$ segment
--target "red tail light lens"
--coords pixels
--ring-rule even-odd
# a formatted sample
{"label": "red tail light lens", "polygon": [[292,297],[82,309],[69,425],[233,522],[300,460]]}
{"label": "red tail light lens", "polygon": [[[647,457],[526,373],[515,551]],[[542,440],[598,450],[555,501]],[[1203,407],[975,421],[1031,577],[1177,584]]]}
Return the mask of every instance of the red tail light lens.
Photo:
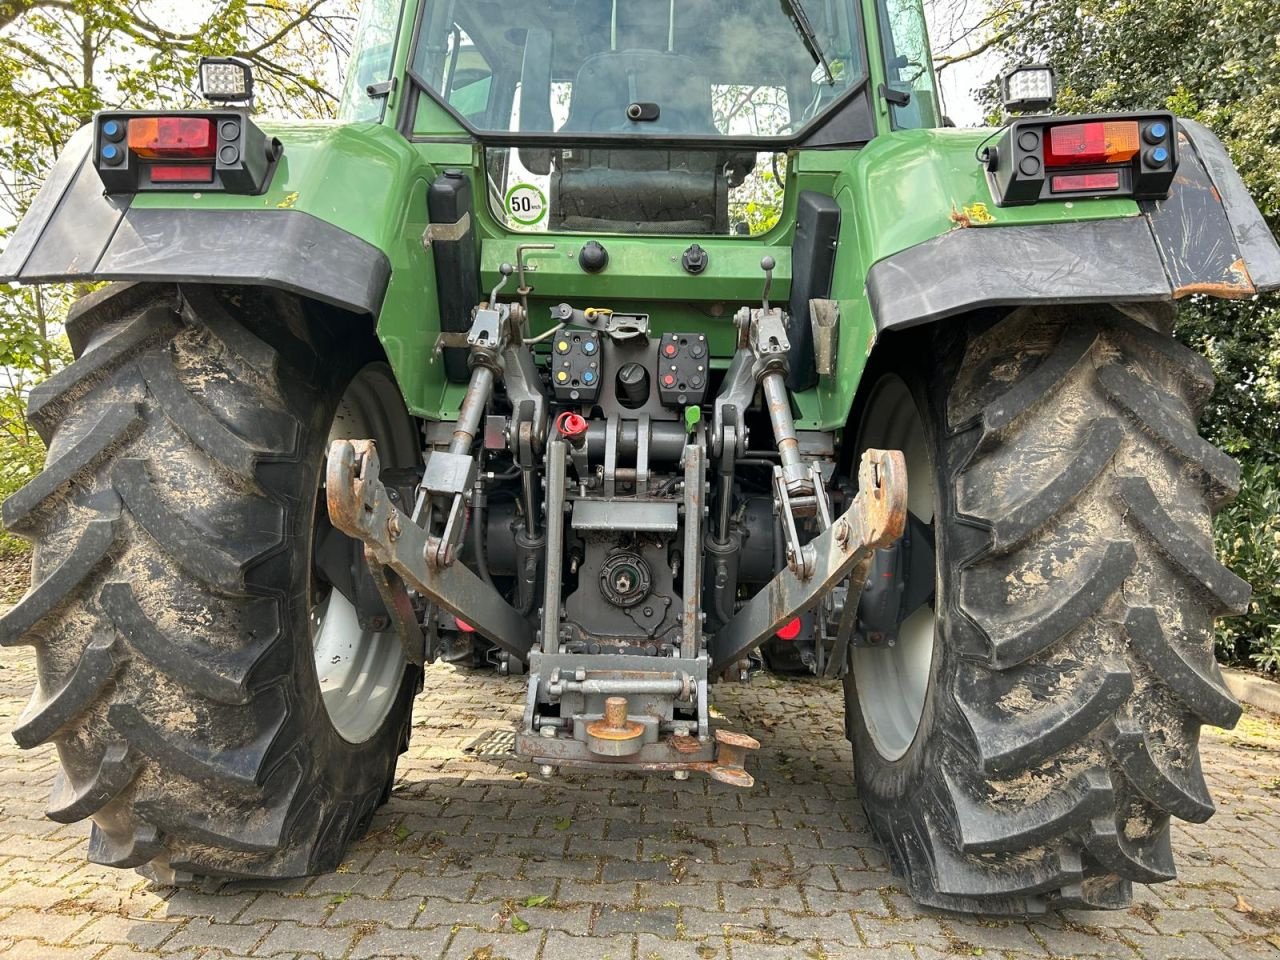
{"label": "red tail light lens", "polygon": [[1057,175],[1051,176],[1051,190],[1055,193],[1066,192],[1116,190],[1120,185],[1120,176],[1118,172],[1106,173]]}
{"label": "red tail light lens", "polygon": [[1107,163],[1128,163],[1140,151],[1139,126],[1136,121],[1098,121],[1076,124],[1070,124],[1049,128],[1045,153],[1045,166],[1052,167]]}
{"label": "red tail light lens", "polygon": [[135,118],[128,121],[128,145],[130,150],[139,157],[149,159],[214,159],[217,151],[217,140],[215,123],[212,119],[165,116],[167,117]]}
{"label": "red tail light lens", "polygon": [[211,164],[166,165],[157,164],[150,167],[150,175],[153,183],[212,183],[214,179],[214,170]]}

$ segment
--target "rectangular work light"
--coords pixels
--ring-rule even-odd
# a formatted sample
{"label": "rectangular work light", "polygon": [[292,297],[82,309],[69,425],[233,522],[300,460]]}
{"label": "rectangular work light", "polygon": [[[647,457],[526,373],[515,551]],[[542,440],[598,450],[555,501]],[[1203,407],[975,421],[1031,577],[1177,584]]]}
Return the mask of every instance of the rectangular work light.
{"label": "rectangular work light", "polygon": [[1047,200],[1113,196],[1155,200],[1167,196],[1178,165],[1176,124],[1170,113],[1055,118],[1039,117],[1014,120],[996,145],[985,152],[984,165],[998,206],[1030,204]]}
{"label": "rectangular work light", "polygon": [[200,60],[199,70],[201,93],[206,100],[217,103],[246,103],[252,100],[254,91],[254,80],[251,64],[246,60],[235,57],[205,57]]}
{"label": "rectangular work light", "polygon": [[1002,104],[1007,112],[1015,113],[1049,110],[1056,98],[1056,79],[1053,69],[1044,64],[1028,64],[1015,67],[1001,77]]}

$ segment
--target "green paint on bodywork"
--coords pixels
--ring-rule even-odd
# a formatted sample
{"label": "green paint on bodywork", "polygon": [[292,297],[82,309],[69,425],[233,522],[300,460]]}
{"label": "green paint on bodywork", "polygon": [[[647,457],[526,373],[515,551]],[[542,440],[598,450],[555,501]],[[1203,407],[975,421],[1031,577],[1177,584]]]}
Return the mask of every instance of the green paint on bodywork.
{"label": "green paint on bodywork", "polygon": [[[776,259],[772,300],[785,303],[790,290],[796,199],[801,190],[816,190],[835,197],[843,214],[833,297],[840,305],[839,374],[796,398],[802,429],[839,429],[845,424],[874,340],[874,325],[864,288],[868,271],[877,261],[950,231],[1138,216],[1137,204],[1127,200],[1082,200],[997,208],[974,154],[990,131],[922,130],[885,133],[860,150],[802,151],[789,157],[788,189],[780,223],[766,235],[755,237],[659,236],[516,233],[506,229],[487,206],[481,147],[457,140],[457,123],[439,110],[437,130],[451,138],[406,141],[387,120],[384,124],[288,123],[263,125],[285,144],[284,156],[267,193],[257,198],[216,193],[154,193],[138,195],[133,202],[139,208],[299,210],[342,228],[382,250],[392,263],[392,277],[378,322],[379,334],[413,413],[433,419],[455,418],[464,387],[447,383],[434,347],[440,328],[433,261],[424,244],[427,187],[442,168],[461,168],[471,179],[478,202],[473,216],[480,237],[483,281],[486,290],[497,283],[501,263],[515,263],[517,246],[533,243],[555,243],[555,251],[528,253],[533,332],[547,329],[547,308],[562,301],[650,314],[655,331],[705,331],[716,358],[728,358],[737,342],[732,317],[742,305],[759,303],[763,288],[762,257]],[[588,239],[598,239],[609,249],[610,263],[601,274],[586,274],[576,263],[581,245]],[[694,241],[709,252],[710,266],[696,278],[682,270],[681,254]],[[515,296],[514,281],[505,294]]]}

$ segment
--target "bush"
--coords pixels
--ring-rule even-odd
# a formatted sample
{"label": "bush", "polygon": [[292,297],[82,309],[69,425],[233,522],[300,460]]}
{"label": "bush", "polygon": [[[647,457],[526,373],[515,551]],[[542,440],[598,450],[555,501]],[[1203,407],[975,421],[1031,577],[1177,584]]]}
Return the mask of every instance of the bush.
{"label": "bush", "polygon": [[1231,662],[1251,662],[1262,670],[1275,671],[1280,665],[1280,467],[1246,461],[1243,465],[1242,485],[1238,498],[1220,514],[1217,520],[1217,546],[1222,559],[1238,575],[1253,585],[1253,597],[1246,615],[1219,621],[1217,636],[1218,650],[1221,658]]}
{"label": "bush", "polygon": [[[29,441],[16,439],[0,430],[0,502],[5,499],[36,476],[43,467],[45,449],[37,436],[32,435]],[[24,556],[29,553],[30,545],[27,541],[9,534],[0,529],[0,558],[10,558]]]}

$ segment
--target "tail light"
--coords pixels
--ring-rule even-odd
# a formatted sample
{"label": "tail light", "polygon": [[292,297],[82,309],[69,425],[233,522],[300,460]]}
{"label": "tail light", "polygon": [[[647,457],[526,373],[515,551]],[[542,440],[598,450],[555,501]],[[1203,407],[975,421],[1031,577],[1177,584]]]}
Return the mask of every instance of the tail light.
{"label": "tail light", "polygon": [[215,120],[203,118],[166,116],[158,117],[137,118],[128,121],[127,143],[129,148],[136,156],[147,159],[215,159],[218,150]]}
{"label": "tail light", "polygon": [[1133,121],[1069,124],[1048,128],[1044,164],[1049,167],[1073,166],[1091,164],[1129,162],[1139,151],[1139,124]]}
{"label": "tail light", "polygon": [[252,122],[246,110],[229,108],[224,110],[177,114],[133,113],[100,113],[95,119],[96,167],[109,194],[199,189],[252,195],[264,192],[283,149],[279,141],[269,137]]}
{"label": "tail light", "polygon": [[1178,166],[1176,125],[1170,113],[1068,118],[1037,117],[1015,120],[997,144],[984,152],[984,160],[993,194],[1000,206],[1028,204],[1053,199],[1114,196],[1141,199],[1157,199],[1167,196]]}

